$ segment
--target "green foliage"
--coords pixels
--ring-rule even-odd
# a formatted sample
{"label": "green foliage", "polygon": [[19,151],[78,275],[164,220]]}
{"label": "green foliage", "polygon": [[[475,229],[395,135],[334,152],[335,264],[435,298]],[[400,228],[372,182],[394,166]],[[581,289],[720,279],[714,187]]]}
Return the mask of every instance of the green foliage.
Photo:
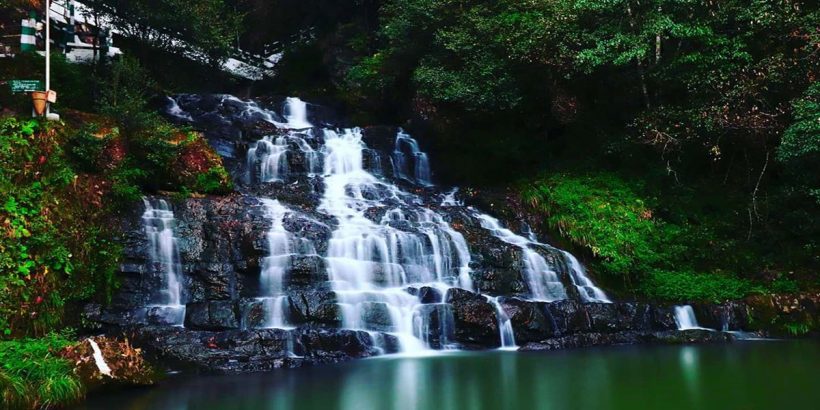
{"label": "green foliage", "polygon": [[40,339],[24,339],[8,341],[0,341],[0,396],[5,408],[16,408],[27,409],[48,408],[67,405],[78,401],[84,394],[83,386],[73,371],[72,362],[58,356],[59,351],[72,344],[69,334],[60,334],[52,333]]}
{"label": "green foliage", "polygon": [[229,192],[232,187],[231,178],[229,174],[223,166],[209,168],[205,173],[201,173],[197,175],[195,183],[192,188],[194,191],[209,194],[224,194]]}
{"label": "green foliage", "polygon": [[[696,207],[691,197],[670,197],[663,201],[645,196],[644,191],[660,192],[656,186],[650,190],[610,173],[588,174],[555,174],[540,178],[522,187],[521,198],[538,214],[543,215],[544,224],[574,244],[587,250],[596,257],[591,268],[605,279],[623,278],[627,290],[651,298],[674,301],[708,300],[715,301],[740,298],[757,291],[793,292],[799,290],[795,280],[781,276],[770,278],[768,274],[756,274],[767,261],[758,254],[754,255],[748,244],[734,241],[736,225],[724,213],[709,217],[707,212]],[[692,195],[712,205],[716,203],[705,191],[698,191]],[[730,230],[722,229],[725,223]]]}
{"label": "green foliage", "polygon": [[55,193],[65,187],[73,178],[73,173],[63,160],[61,151],[47,132],[41,132],[39,124],[33,120],[21,121],[4,117],[0,122],[0,192],[5,193],[0,215],[2,234],[0,238],[0,329],[6,334],[10,334],[13,319],[29,309],[28,304],[42,305],[40,309],[31,309],[30,313],[36,326],[50,326],[57,322],[63,302],[63,295],[49,292],[51,286],[51,277],[70,276],[75,268],[71,253],[54,228],[53,204]]}
{"label": "green foliage", "polygon": [[101,90],[99,101],[99,112],[117,119],[127,131],[137,130],[146,127],[151,121],[155,121],[157,114],[147,108],[148,93],[154,85],[149,76],[136,59],[126,56],[116,61],[110,65],[105,85]]}
{"label": "green foliage", "polygon": [[793,102],[793,111],[794,121],[784,132],[782,141],[778,151],[778,160],[785,162],[796,161],[810,156],[816,161],[820,156],[820,83],[816,82],[809,87],[802,97]]}
{"label": "green foliage", "polygon": [[705,274],[698,274],[687,271],[653,271],[642,280],[639,288],[640,292],[649,297],[662,300],[679,301],[708,301],[717,303],[727,300],[742,298],[757,289],[752,284],[745,280],[717,273]]}
{"label": "green foliage", "polygon": [[811,198],[814,202],[807,207],[815,211],[820,207],[820,83],[813,83],[803,95],[792,103],[794,120],[790,126],[784,132],[782,141],[777,153],[777,159],[785,165],[790,176],[789,183],[796,195]]}
{"label": "green foliage", "polygon": [[221,0],[202,0],[194,2],[182,0],[88,0],[85,4],[109,19],[112,25],[129,37],[137,38],[157,49],[182,54],[200,55],[211,63],[217,63],[227,57],[233,49],[235,40],[242,30],[241,22],[242,16],[236,12],[234,3]]}
{"label": "green foliage", "polygon": [[131,204],[140,199],[143,195],[141,185],[145,183],[148,173],[141,168],[134,165],[129,161],[125,161],[115,168],[109,175],[112,182],[111,189],[113,199],[122,205]]}
{"label": "green foliage", "polygon": [[621,179],[607,174],[587,176],[576,176],[561,174],[548,177],[526,187],[522,192],[522,198],[534,208],[547,215],[546,223],[576,244],[588,248],[593,254],[601,259],[601,266],[608,275],[627,275],[633,272],[644,272],[668,259],[670,254],[680,250],[669,240],[674,228],[652,218],[652,211],[636,192]]}
{"label": "green foliage", "polygon": [[796,337],[803,336],[811,331],[811,326],[805,323],[787,323],[783,325],[784,329],[788,332],[789,335]]}
{"label": "green foliage", "polygon": [[102,161],[103,152],[107,145],[114,139],[115,135],[107,134],[99,136],[102,131],[100,125],[96,123],[87,123],[75,132],[70,134],[66,144],[69,157],[74,164],[81,170],[87,172],[100,172],[103,166]]}

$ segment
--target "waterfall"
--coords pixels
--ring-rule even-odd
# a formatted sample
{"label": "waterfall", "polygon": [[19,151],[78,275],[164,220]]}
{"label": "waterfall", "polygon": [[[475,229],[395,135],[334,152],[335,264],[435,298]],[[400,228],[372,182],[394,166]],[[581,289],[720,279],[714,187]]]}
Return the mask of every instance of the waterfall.
{"label": "waterfall", "polygon": [[[247,150],[246,168],[248,185],[277,181],[288,183],[268,185],[260,192],[299,192],[305,188],[295,176],[308,175],[323,183],[315,210],[334,220],[323,258],[343,328],[367,331],[375,348],[385,352],[413,353],[454,347],[454,312],[443,296],[453,287],[474,291],[471,250],[463,232],[476,223],[501,240],[520,248],[522,276],[527,285],[530,298],[539,301],[563,300],[568,297],[557,270],[566,268],[569,282],[578,288],[582,301],[608,301],[606,295],[592,283],[580,263],[569,255],[538,242],[530,231],[526,238],[503,227],[496,219],[465,207],[457,197],[457,188],[441,194],[432,190],[430,162],[416,140],[402,130],[377,146],[393,144],[388,156],[392,171],[382,169],[379,151],[367,147],[360,128],[336,129],[314,127],[308,120],[308,104],[297,98],[287,98],[278,113],[261,107],[255,102],[222,95],[217,106],[207,104],[188,108],[187,98],[180,98],[181,110],[185,109],[197,118],[212,122],[214,115],[222,115],[225,125],[237,120],[246,126],[265,121],[278,128],[258,141]],[[266,235],[268,255],[262,260],[259,299],[264,311],[264,328],[287,328],[295,324],[288,321],[291,310],[287,275],[298,256],[318,256],[312,242],[299,236],[307,234],[284,228],[299,211],[284,206],[273,198],[261,200],[270,227]],[[516,347],[511,321],[496,296],[485,296],[496,312],[502,349]],[[367,138],[381,138],[379,132]]]}
{"label": "waterfall", "polygon": [[287,121],[286,128],[295,129],[300,129],[311,128],[313,125],[307,120],[307,104],[299,98],[293,97],[288,97],[285,103],[284,116]]}
{"label": "waterfall", "polygon": [[249,149],[247,154],[248,182],[253,182],[255,179],[254,171],[258,170],[258,177],[259,182],[268,182],[279,180],[288,172],[287,159],[288,144],[286,137],[282,136],[278,137],[266,136],[256,142],[255,146]]}
{"label": "waterfall", "polygon": [[[416,198],[364,170],[362,153],[364,148],[360,129],[346,129],[340,132],[325,130],[323,151],[325,191],[319,209],[335,217],[340,223],[330,238],[327,261],[332,284],[342,309],[344,327],[374,331],[387,331],[397,337],[403,351],[411,352],[429,348],[414,330],[414,318],[421,305],[420,300],[405,290],[408,285],[426,285],[445,290],[452,285],[472,286],[469,279],[469,253],[465,239],[450,227],[439,215],[426,208],[415,206]],[[387,202],[400,205],[387,211],[378,224],[365,216],[364,211],[372,207],[381,207]],[[417,232],[407,232],[394,226],[411,225],[417,227]]]}
{"label": "waterfall", "polygon": [[455,346],[454,340],[455,322],[452,306],[445,303],[434,303],[422,305],[414,312],[413,322],[414,326],[414,335],[420,339],[425,346],[440,349],[449,349]]}
{"label": "waterfall", "polygon": [[603,290],[594,285],[590,278],[586,275],[586,271],[582,264],[577,259],[575,256],[568,252],[562,250],[562,253],[568,262],[570,269],[570,277],[573,284],[578,290],[583,301],[588,302],[611,303],[611,301],[607,296]]}
{"label": "waterfall", "polygon": [[93,339],[89,338],[87,340],[92,348],[93,354],[93,358],[97,367],[101,374],[111,377],[111,370],[105,360],[101,350],[98,344]]}
{"label": "waterfall", "polygon": [[679,330],[696,329],[702,329],[698,324],[694,311],[690,305],[681,305],[674,307],[675,320]]}
{"label": "waterfall", "polygon": [[189,122],[194,121],[190,114],[181,109],[181,108],[175,98],[167,97],[168,103],[166,110],[166,113],[179,120]]}
{"label": "waterfall", "polygon": [[509,350],[513,350],[517,349],[511,320],[508,315],[499,302],[499,297],[495,297],[485,296],[489,302],[493,305],[496,311],[500,338],[501,349]]}
{"label": "waterfall", "polygon": [[517,246],[522,250],[524,258],[524,273],[532,298],[536,300],[551,301],[566,299],[567,295],[558,275],[549,265],[544,257],[530,247],[532,245],[537,245],[526,238],[516,234],[502,226],[498,220],[488,215],[478,213],[474,215],[479,219],[481,226],[503,241]]}
{"label": "waterfall", "polygon": [[452,207],[463,206],[463,203],[456,198],[456,194],[458,193],[458,188],[453,188],[444,195],[440,204],[438,205],[441,207]]}
{"label": "waterfall", "polygon": [[401,129],[396,136],[393,153],[391,158],[393,163],[394,172],[396,177],[408,180],[417,184],[427,186],[432,185],[431,180],[431,174],[427,154],[420,150],[416,140],[412,138]]}
{"label": "waterfall", "polygon": [[175,218],[172,210],[167,202],[163,199],[156,200],[156,206],[147,198],[143,198],[145,210],[142,216],[144,227],[149,244],[149,256],[152,267],[159,268],[162,275],[162,287],[158,296],[151,307],[157,308],[162,311],[167,320],[176,325],[182,325],[184,321],[185,305],[183,304],[184,292],[182,282],[182,270],[177,243],[177,239],[174,235]]}
{"label": "waterfall", "polygon": [[288,233],[283,226],[283,220],[287,212],[286,208],[277,201],[268,199],[260,199],[265,209],[265,215],[271,222],[271,227],[267,234],[268,256],[262,260],[260,279],[260,288],[264,296],[262,298],[265,315],[265,327],[276,328],[288,328],[287,313],[289,306],[287,297],[283,291],[284,276],[291,263],[291,241]]}

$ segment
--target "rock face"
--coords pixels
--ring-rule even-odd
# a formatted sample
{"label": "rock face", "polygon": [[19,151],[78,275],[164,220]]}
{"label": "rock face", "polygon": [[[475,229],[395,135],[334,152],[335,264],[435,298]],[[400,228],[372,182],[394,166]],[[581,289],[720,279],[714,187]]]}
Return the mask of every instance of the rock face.
{"label": "rock face", "polygon": [[[169,205],[162,224],[169,230],[149,236],[142,203],[121,219],[125,251],[119,275],[122,285],[109,306],[88,305],[84,312],[86,321],[110,332],[124,334],[164,364],[217,372],[242,372],[325,363],[422,348],[488,349],[501,346],[503,332],[511,332],[516,344],[529,351],[597,345],[652,342],[661,343],[730,340],[723,332],[677,331],[673,307],[627,302],[605,303],[585,290],[580,272],[560,249],[488,226],[478,210],[460,205],[455,198],[431,187],[428,160],[415,141],[393,127],[369,127],[337,138],[337,131],[303,127],[307,124],[340,124],[330,110],[288,99],[247,102],[228,96],[179,96],[173,117],[202,131],[222,156],[236,183],[237,191],[227,196],[179,199],[158,196],[146,202],[165,200]],[[761,300],[754,303],[694,306],[702,325],[726,330],[753,330],[751,319],[793,310],[795,303],[815,315],[817,297],[809,308],[794,300]],[[534,297],[533,285],[562,288],[560,298]],[[347,178],[336,184],[333,178]]]}

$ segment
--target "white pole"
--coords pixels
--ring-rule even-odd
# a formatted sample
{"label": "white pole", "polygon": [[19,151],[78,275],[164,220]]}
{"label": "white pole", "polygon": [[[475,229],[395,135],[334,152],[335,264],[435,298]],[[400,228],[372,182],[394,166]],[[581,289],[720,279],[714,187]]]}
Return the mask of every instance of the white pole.
{"label": "white pole", "polygon": [[45,55],[46,61],[45,84],[45,89],[47,92],[50,88],[50,22],[50,0],[45,0],[46,9],[45,14]]}
{"label": "white pole", "polygon": [[[45,0],[45,59],[46,63],[45,70],[45,91],[47,92],[51,89],[50,86],[50,18],[50,0]],[[46,102],[46,117],[47,119],[50,112],[50,103]]]}

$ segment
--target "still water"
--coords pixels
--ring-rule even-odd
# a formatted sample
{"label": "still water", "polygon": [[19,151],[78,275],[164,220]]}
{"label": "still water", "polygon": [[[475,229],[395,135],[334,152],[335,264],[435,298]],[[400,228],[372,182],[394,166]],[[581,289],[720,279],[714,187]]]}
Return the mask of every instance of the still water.
{"label": "still water", "polygon": [[366,359],[339,365],[278,371],[270,373],[236,376],[183,377],[167,380],[157,388],[114,392],[91,398],[81,409],[156,410],[244,409],[323,409],[355,410],[384,409],[406,410],[495,409],[752,409],[819,408],[820,404],[820,343],[808,341],[757,341],[705,346],[638,346],[573,350],[544,353],[488,352],[478,353],[457,353],[431,357]]}

